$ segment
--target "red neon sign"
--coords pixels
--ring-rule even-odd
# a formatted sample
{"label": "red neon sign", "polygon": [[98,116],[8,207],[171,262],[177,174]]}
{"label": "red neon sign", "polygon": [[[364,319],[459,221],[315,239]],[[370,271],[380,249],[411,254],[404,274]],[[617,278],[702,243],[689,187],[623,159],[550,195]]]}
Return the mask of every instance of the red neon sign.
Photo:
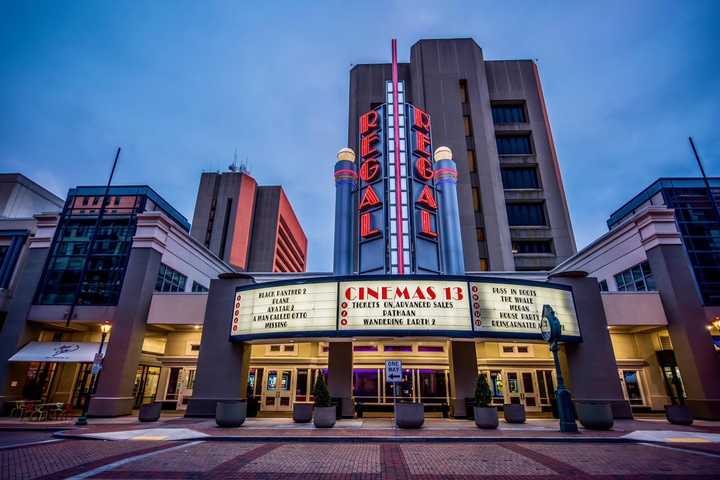
{"label": "red neon sign", "polygon": [[438,238],[438,233],[433,230],[432,223],[432,218],[431,213],[425,210],[421,210],[421,229],[420,234],[432,238]]}
{"label": "red neon sign", "polygon": [[423,205],[433,210],[437,210],[437,202],[431,189],[428,185],[425,185],[417,201],[418,204]]}
{"label": "red neon sign", "polygon": [[380,155],[380,152],[375,148],[375,144],[380,143],[380,136],[376,133],[372,133],[362,138],[361,143],[361,156],[363,159],[372,158]]}
{"label": "red neon sign", "polygon": [[369,212],[361,214],[361,237],[365,239],[373,237],[378,235],[381,233],[379,229],[373,227],[372,222],[372,214]]}
{"label": "red neon sign", "polygon": [[413,127],[428,133],[430,132],[431,125],[430,118],[429,114],[420,109],[415,106],[414,123]]}
{"label": "red neon sign", "polygon": [[361,211],[381,204],[380,198],[378,196],[375,190],[371,185],[365,191],[362,197],[359,207]]}
{"label": "red neon sign", "polygon": [[379,176],[380,170],[380,165],[378,161],[373,158],[366,161],[361,165],[359,174],[361,179],[366,182],[369,183],[375,180]]}
{"label": "red neon sign", "polygon": [[371,131],[378,129],[379,125],[379,115],[377,111],[372,110],[361,116],[360,121],[360,130],[361,136]]}

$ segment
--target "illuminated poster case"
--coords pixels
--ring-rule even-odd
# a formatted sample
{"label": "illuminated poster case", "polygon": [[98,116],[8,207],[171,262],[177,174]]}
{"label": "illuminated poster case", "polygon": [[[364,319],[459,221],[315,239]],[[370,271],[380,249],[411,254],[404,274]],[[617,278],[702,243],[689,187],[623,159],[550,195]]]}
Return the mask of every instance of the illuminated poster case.
{"label": "illuminated poster case", "polygon": [[230,336],[232,341],[247,341],[280,338],[380,337],[427,336],[457,338],[486,338],[541,339],[539,323],[543,305],[548,304],[554,308],[562,324],[564,341],[580,341],[581,337],[571,290],[566,286],[548,283],[489,278],[417,275],[402,276],[329,277],[298,281],[274,282],[237,288],[234,300]]}

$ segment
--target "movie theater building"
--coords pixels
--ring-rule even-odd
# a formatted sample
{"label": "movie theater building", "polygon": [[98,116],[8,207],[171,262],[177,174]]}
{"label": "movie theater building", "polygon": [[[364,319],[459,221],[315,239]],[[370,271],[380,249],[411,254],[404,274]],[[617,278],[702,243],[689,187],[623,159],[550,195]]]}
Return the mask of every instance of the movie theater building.
{"label": "movie theater building", "polygon": [[[576,399],[608,402],[618,418],[631,416],[631,406],[622,389],[597,280],[571,272],[551,275],[546,272],[468,272],[458,190],[462,177],[449,147],[434,148],[433,115],[408,101],[408,84],[399,78],[399,67],[395,57],[387,80],[378,79],[382,88],[381,101],[357,115],[355,146],[340,150],[335,165],[336,192],[334,266],[333,274],[293,274],[275,278],[260,274],[225,274],[211,282],[193,393],[188,405],[187,416],[213,416],[217,401],[244,399],[249,392],[260,397],[262,411],[291,411],[294,402],[311,400],[311,387],[317,375],[324,375],[344,417],[376,411],[391,412],[394,400],[422,401],[429,409],[464,418],[468,397],[472,397],[478,373],[488,375],[496,403],[523,403],[529,412],[550,411],[556,382],[547,345],[541,341],[540,323],[543,306],[552,306],[562,323],[563,361]],[[405,373],[397,394],[384,377],[384,359],[401,359]],[[510,253],[510,229],[505,223],[506,251]],[[545,192],[531,192],[534,205]],[[506,202],[503,191],[494,201]],[[570,226],[558,222],[559,232]],[[554,231],[543,227],[546,237]]]}

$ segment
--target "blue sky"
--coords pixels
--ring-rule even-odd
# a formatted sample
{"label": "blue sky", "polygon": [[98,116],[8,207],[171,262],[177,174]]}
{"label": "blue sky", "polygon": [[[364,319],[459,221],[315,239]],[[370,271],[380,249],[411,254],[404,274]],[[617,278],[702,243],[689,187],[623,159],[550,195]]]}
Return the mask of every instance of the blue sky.
{"label": "blue sky", "polygon": [[345,145],[347,133],[348,71],[351,64],[389,61],[391,37],[398,37],[400,61],[408,61],[411,44],[422,38],[474,37],[488,59],[534,58],[538,60],[579,248],[606,231],[606,216],[659,176],[690,176],[698,174],[686,137],[694,136],[709,174],[720,174],[720,32],[717,27],[720,1],[512,2],[467,1],[463,2],[242,2],[4,1],[0,4],[0,171],[20,171],[63,197],[70,186],[105,183],[116,145],[124,148],[115,182],[149,184],[191,220],[200,172],[227,168],[236,147],[241,158],[247,157],[252,175],[262,184],[283,184],[310,239],[310,270],[330,270],[334,192],[331,172],[337,150]]}

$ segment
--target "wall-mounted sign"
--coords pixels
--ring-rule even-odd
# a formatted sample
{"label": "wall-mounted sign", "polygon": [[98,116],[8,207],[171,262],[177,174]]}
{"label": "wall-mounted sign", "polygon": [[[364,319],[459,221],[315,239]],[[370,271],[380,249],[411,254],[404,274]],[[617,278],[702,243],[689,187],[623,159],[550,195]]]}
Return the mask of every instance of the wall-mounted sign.
{"label": "wall-mounted sign", "polygon": [[541,339],[540,326],[543,304],[551,305],[562,325],[561,339],[565,341],[580,340],[580,334],[571,291],[563,286],[533,282],[503,282],[499,279],[479,279],[475,277],[447,277],[420,275],[406,277],[390,276],[335,280],[331,277],[307,282],[276,282],[237,288],[234,300],[230,336],[237,341],[273,338],[367,336],[425,336]]}

